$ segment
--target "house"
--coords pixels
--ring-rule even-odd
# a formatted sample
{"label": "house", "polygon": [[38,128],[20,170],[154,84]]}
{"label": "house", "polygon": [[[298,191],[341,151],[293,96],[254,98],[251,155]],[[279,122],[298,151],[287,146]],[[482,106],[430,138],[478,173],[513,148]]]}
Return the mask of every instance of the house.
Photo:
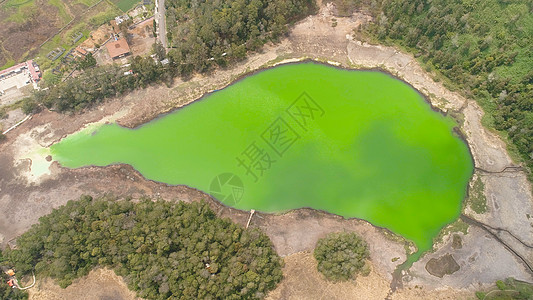
{"label": "house", "polygon": [[106,44],[107,51],[108,49],[109,54],[112,59],[116,59],[124,57],[130,54],[130,49],[128,44],[125,38],[119,38],[119,39],[115,41],[109,42]]}
{"label": "house", "polygon": [[84,49],[78,46],[77,48],[76,46],[76,50],[80,55],[85,56],[87,55],[87,51]]}
{"label": "house", "polygon": [[31,79],[32,79],[32,81],[36,83],[40,81],[41,77],[41,73],[39,68],[37,64],[31,60],[30,60],[26,62],[27,64]]}
{"label": "house", "polygon": [[25,81],[26,85],[30,79],[34,82],[38,82],[41,77],[41,73],[37,64],[31,60],[30,60],[23,63],[16,65],[4,70],[0,71],[0,81],[6,79],[20,75],[23,77],[28,77],[28,81]]}

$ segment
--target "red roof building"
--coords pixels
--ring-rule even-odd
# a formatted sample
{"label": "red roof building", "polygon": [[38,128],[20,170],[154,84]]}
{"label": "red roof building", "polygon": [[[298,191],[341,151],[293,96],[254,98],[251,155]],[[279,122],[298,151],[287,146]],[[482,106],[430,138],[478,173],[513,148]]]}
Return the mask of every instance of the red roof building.
{"label": "red roof building", "polygon": [[38,82],[41,78],[41,74],[39,70],[37,65],[32,61],[34,60],[30,60],[23,63],[21,63],[1,71],[0,72],[0,80],[4,79],[23,72],[23,70],[27,69],[30,74],[31,78],[34,82]]}
{"label": "red roof building", "polygon": [[34,64],[32,60],[30,60],[26,62],[26,63],[32,79],[34,82],[38,82],[40,80],[41,76],[41,74]]}
{"label": "red roof building", "polygon": [[76,46],[76,51],[80,54],[84,56],[88,55],[87,54],[87,51],[84,49],[78,46],[77,48]]}
{"label": "red roof building", "polygon": [[26,63],[20,63],[20,64],[13,66],[4,70],[0,71],[0,79],[6,76],[15,71],[20,71],[17,69],[21,69],[25,67],[26,67]]}
{"label": "red roof building", "polygon": [[130,50],[129,46],[127,42],[124,38],[121,38],[116,41],[107,43],[106,46],[107,49],[111,58],[114,59],[120,58],[130,54]]}

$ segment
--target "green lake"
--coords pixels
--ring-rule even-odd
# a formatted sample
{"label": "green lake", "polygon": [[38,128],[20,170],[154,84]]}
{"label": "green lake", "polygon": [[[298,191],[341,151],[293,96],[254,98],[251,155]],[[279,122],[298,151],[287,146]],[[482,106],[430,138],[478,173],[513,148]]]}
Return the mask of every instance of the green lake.
{"label": "green lake", "polygon": [[303,207],[318,209],[349,218],[360,218],[390,230],[415,242],[419,249],[418,255],[432,246],[432,240],[444,226],[458,218],[473,169],[472,159],[466,144],[453,131],[455,121],[433,110],[421,95],[407,84],[382,72],[345,70],[311,62],[280,66],[256,73],[187,106],[134,129],[127,129],[114,124],[103,125],[69,136],[51,147],[52,157],[66,167],[75,168],[90,165],[102,166],[121,163],[133,165],[145,178],[174,185],[183,184],[209,193],[227,205],[244,210],[253,209],[264,212],[280,212]]}

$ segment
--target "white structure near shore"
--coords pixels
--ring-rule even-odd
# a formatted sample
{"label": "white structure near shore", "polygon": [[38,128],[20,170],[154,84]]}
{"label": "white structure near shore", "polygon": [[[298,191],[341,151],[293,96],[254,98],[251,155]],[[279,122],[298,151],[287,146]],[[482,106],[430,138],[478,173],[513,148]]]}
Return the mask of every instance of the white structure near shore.
{"label": "white structure near shore", "polygon": [[27,85],[32,84],[34,89],[38,88],[37,84],[41,78],[41,73],[37,64],[32,61],[34,60],[30,60],[1,71],[0,72],[0,105],[9,105],[21,99],[25,94],[20,90]]}

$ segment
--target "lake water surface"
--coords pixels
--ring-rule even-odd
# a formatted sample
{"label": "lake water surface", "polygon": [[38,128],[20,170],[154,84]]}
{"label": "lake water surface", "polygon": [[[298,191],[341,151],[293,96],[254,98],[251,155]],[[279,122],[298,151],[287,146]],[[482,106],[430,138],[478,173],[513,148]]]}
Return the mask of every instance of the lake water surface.
{"label": "lake water surface", "polygon": [[247,77],[188,106],[163,116],[136,129],[128,129],[112,124],[74,134],[51,147],[53,158],[66,167],[75,168],[90,165],[104,166],[119,163],[130,164],[147,178],[170,184],[183,184],[208,192],[227,205],[240,209],[268,212],[281,212],[296,208],[309,207],[350,218],[357,217],[386,228],[415,242],[421,252],[431,248],[432,240],[442,227],[458,218],[468,182],[473,170],[472,158],[465,143],[453,133],[454,121],[431,109],[430,105],[413,88],[401,81],[381,72],[344,70],[314,63],[301,63],[276,67]]}

